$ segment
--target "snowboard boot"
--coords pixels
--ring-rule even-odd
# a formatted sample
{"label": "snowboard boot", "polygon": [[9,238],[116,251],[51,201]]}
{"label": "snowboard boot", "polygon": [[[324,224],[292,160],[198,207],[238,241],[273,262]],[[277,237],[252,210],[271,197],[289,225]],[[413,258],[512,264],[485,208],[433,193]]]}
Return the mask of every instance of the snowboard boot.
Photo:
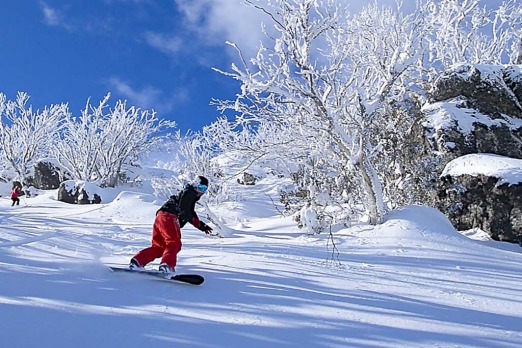
{"label": "snowboard boot", "polygon": [[174,269],[173,269],[166,264],[167,263],[162,263],[161,265],[160,263],[158,270],[166,275],[168,275],[174,273]]}
{"label": "snowboard boot", "polygon": [[130,261],[129,265],[129,269],[134,270],[138,270],[136,271],[143,270],[143,268],[134,257]]}

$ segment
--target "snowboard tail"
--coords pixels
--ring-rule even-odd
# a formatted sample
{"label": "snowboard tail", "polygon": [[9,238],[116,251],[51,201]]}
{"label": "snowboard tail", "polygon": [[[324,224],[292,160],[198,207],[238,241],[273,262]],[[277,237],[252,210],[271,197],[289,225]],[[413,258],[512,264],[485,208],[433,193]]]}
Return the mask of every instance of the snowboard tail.
{"label": "snowboard tail", "polygon": [[196,285],[201,285],[204,281],[204,277],[200,275],[196,274],[180,274],[166,275],[162,272],[154,270],[133,270],[128,268],[122,267],[109,266],[112,271],[117,272],[121,272],[139,274],[150,276],[163,279],[176,281],[189,284]]}

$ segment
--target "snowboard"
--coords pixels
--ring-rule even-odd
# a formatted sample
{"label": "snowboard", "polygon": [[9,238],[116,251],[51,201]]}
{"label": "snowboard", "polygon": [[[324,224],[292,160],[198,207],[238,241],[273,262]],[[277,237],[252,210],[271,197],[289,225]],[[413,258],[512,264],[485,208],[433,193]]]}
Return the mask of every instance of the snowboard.
{"label": "snowboard", "polygon": [[163,273],[159,271],[153,270],[132,270],[126,267],[109,266],[112,271],[117,272],[123,272],[137,274],[145,275],[162,279],[175,281],[193,285],[201,285],[204,281],[204,277],[200,275],[196,274],[174,274],[170,276],[167,276]]}

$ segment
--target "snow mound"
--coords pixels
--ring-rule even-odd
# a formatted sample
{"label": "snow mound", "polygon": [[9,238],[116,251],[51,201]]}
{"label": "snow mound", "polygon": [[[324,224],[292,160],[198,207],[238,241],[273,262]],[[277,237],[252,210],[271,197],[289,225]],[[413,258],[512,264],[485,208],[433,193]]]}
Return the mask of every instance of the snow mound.
{"label": "snow mound", "polygon": [[432,249],[443,250],[463,250],[475,247],[476,242],[460,234],[452,225],[445,215],[436,209],[424,206],[413,205],[401,208],[391,212],[385,216],[385,222],[381,225],[377,227],[378,233],[383,235],[382,241],[390,246],[397,245],[407,245],[421,249],[428,247]]}
{"label": "snow mound", "polygon": [[160,203],[156,201],[156,197],[151,194],[127,191],[123,191],[117,195],[112,202],[102,205],[98,211],[92,212],[101,218],[105,218],[116,223],[128,223],[148,225],[152,225],[153,220]]}
{"label": "snow mound", "polygon": [[385,217],[385,221],[383,226],[387,227],[398,223],[402,226],[401,230],[406,231],[421,231],[426,234],[444,236],[453,236],[460,235],[455,229],[445,215],[442,214],[439,210],[425,206],[415,205],[411,205],[400,208],[389,213]]}

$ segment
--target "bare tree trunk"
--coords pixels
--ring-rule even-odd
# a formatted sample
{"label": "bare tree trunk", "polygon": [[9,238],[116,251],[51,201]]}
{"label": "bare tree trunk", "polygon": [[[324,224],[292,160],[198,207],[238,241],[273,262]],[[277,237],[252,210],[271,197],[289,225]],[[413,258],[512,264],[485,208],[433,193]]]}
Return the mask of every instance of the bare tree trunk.
{"label": "bare tree trunk", "polygon": [[521,39],[518,45],[518,54],[514,62],[514,64],[520,65],[521,63],[522,65],[522,39]]}
{"label": "bare tree trunk", "polygon": [[383,198],[382,189],[380,181],[375,170],[365,154],[362,154],[361,159],[358,165],[358,168],[361,175],[361,180],[365,196],[365,203],[369,216],[369,224],[375,225],[382,222],[382,218],[385,212]]}
{"label": "bare tree trunk", "polygon": [[108,178],[107,186],[112,188],[116,187],[118,183],[119,173],[112,173]]}

